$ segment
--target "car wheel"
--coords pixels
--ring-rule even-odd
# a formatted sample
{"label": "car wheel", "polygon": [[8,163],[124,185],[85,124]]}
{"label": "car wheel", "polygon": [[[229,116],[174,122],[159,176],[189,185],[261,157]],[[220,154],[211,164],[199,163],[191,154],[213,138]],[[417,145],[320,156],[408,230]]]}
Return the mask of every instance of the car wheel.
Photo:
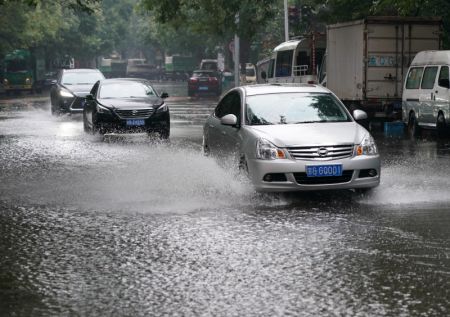
{"label": "car wheel", "polygon": [[83,113],[83,126],[84,132],[89,133],[90,133],[90,128],[88,124],[86,115],[87,114]]}
{"label": "car wheel", "polygon": [[169,139],[170,134],[170,130],[171,129],[168,128],[164,129],[159,132],[160,138],[160,139],[165,140]]}
{"label": "car wheel", "polygon": [[203,136],[202,145],[202,152],[204,156],[210,156],[210,150],[206,142],[205,137],[206,136]]}
{"label": "car wheel", "polygon": [[415,138],[419,136],[420,132],[420,129],[418,125],[416,117],[414,113],[411,113],[409,117],[408,126],[407,128],[409,137],[411,138]]}
{"label": "car wheel", "polygon": [[239,164],[238,168],[239,170],[239,174],[244,176],[248,178],[249,176],[248,166],[246,158],[242,155],[239,160]]}
{"label": "car wheel", "polygon": [[354,189],[354,190],[356,194],[364,195],[369,194],[372,190],[374,188],[358,188]]}
{"label": "car wheel", "polygon": [[55,108],[52,104],[51,106],[51,114],[54,116],[60,116],[60,114],[61,114],[59,110],[55,109]]}
{"label": "car wheel", "polygon": [[447,129],[445,118],[443,114],[444,113],[439,113],[437,120],[436,126],[437,130],[437,134],[438,138],[445,138],[447,135],[448,130]]}

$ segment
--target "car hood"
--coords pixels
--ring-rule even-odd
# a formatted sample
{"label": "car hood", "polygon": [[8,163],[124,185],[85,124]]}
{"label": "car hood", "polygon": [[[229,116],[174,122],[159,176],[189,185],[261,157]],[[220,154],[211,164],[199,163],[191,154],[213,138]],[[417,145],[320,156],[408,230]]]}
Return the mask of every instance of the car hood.
{"label": "car hood", "polygon": [[312,123],[298,124],[276,125],[248,126],[257,136],[264,138],[271,142],[275,145],[279,147],[308,146],[313,145],[321,145],[352,144],[359,144],[367,133],[369,132],[356,122],[341,122],[337,123]]}
{"label": "car hood", "polygon": [[82,85],[65,85],[64,88],[68,90],[78,97],[84,97],[89,94],[93,86],[93,84],[84,84]]}
{"label": "car hood", "polygon": [[143,98],[121,99],[109,99],[107,98],[98,100],[100,103],[108,107],[116,109],[140,109],[153,107],[158,106],[163,104],[163,99],[156,97],[150,97],[148,98]]}

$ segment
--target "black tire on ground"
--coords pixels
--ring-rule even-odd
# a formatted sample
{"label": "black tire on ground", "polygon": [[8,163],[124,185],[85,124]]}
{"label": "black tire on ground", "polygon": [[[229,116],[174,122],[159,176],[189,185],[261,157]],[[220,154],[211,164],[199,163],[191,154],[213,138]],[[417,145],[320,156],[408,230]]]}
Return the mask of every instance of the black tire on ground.
{"label": "black tire on ground", "polygon": [[170,133],[170,128],[165,129],[161,130],[159,134],[160,134],[160,138],[164,140],[165,140],[169,139]]}
{"label": "black tire on ground", "polygon": [[363,195],[365,194],[369,194],[372,190],[374,188],[358,188],[354,189],[355,191],[355,193]]}
{"label": "black tire on ground", "polygon": [[84,132],[89,133],[90,133],[90,129],[88,125],[86,116],[83,112],[83,126]]}
{"label": "black tire on ground", "polygon": [[439,113],[436,124],[437,135],[440,139],[444,138],[448,136],[448,130],[445,119],[443,113]]}
{"label": "black tire on ground", "polygon": [[410,138],[415,138],[419,136],[420,134],[420,128],[418,125],[416,117],[414,113],[411,113],[409,117],[409,119],[407,129],[408,134]]}
{"label": "black tire on ground", "polygon": [[60,116],[61,113],[60,112],[57,108],[56,110],[55,108],[52,104],[51,106],[51,114],[54,116]]}
{"label": "black tire on ground", "polygon": [[238,169],[239,169],[239,173],[244,176],[249,177],[249,174],[247,161],[244,155],[242,155],[239,160],[239,164]]}

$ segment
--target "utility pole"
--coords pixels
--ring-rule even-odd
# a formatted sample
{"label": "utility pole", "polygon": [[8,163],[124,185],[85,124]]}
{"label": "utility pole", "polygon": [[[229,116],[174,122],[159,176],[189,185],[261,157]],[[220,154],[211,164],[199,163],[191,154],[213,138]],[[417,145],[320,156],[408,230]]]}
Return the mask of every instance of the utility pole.
{"label": "utility pole", "polygon": [[[240,55],[239,57],[240,47],[239,38],[236,31],[236,33],[234,39],[234,61],[235,87],[238,87],[240,84],[239,67],[240,69]],[[235,17],[235,22],[238,30],[239,26],[239,13],[237,13]]]}
{"label": "utility pole", "polygon": [[287,0],[284,0],[284,21],[285,37],[285,41],[288,41],[289,39],[289,31],[288,14],[288,9]]}

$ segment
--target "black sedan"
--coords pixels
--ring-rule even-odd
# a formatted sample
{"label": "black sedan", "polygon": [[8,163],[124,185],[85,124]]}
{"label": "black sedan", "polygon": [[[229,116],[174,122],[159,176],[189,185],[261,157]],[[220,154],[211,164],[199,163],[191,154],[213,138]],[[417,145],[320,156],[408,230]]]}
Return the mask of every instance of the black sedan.
{"label": "black sedan", "polygon": [[103,74],[97,69],[61,69],[58,73],[56,83],[52,86],[50,91],[51,105],[51,113],[54,115],[59,115],[63,113],[78,113],[82,112],[86,96],[97,81],[105,78]]}
{"label": "black sedan", "polygon": [[170,134],[170,118],[169,109],[164,99],[168,97],[167,93],[158,94],[154,89],[149,82],[143,79],[105,79],[97,82],[93,87],[90,94],[86,96],[86,102],[83,113],[84,131],[91,133],[98,133],[103,134],[108,133],[131,132],[137,132],[158,133],[162,139],[167,139]]}

